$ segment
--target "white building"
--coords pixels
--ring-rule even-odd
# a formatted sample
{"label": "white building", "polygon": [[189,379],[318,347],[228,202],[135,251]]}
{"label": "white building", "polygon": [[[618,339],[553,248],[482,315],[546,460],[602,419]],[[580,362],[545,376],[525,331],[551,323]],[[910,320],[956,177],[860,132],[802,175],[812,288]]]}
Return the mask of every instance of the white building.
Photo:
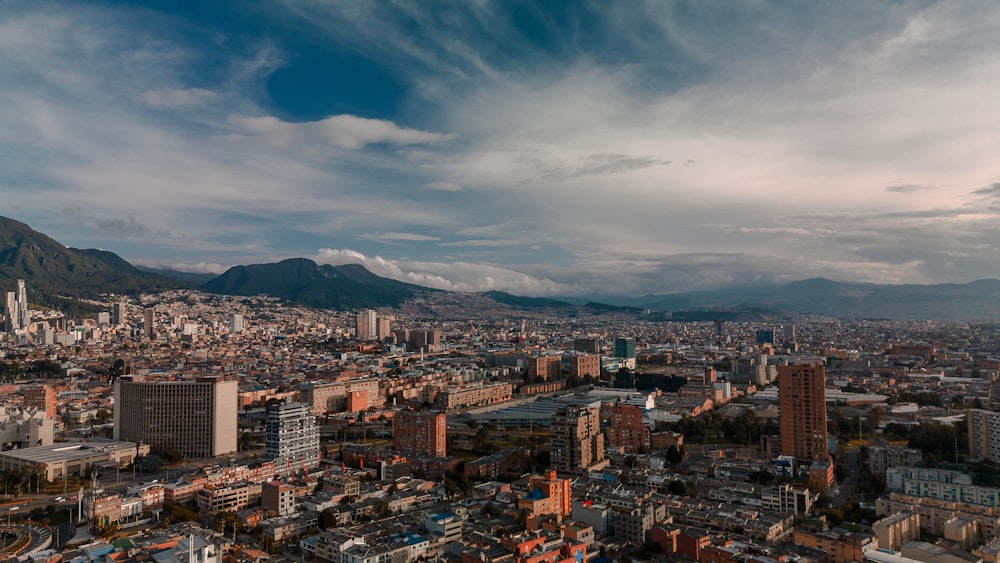
{"label": "white building", "polygon": [[286,475],[295,471],[317,466],[319,462],[319,429],[308,405],[300,402],[283,403],[268,406],[268,416],[265,427],[265,450],[267,457],[275,461],[275,472],[280,475]]}

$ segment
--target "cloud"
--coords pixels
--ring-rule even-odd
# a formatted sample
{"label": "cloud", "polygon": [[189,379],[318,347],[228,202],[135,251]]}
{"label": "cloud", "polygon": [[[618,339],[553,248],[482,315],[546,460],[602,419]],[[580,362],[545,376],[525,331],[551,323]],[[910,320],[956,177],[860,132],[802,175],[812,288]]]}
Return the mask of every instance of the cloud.
{"label": "cloud", "polygon": [[423,185],[423,188],[428,190],[450,192],[457,192],[466,190],[463,186],[449,182],[431,182]]}
{"label": "cloud", "polygon": [[97,225],[98,230],[107,235],[118,238],[136,238],[149,236],[152,232],[150,228],[144,224],[138,223],[135,218],[130,216],[127,220],[119,219],[107,219],[100,221]]}
{"label": "cloud", "polygon": [[387,120],[365,118],[352,115],[334,115],[316,122],[296,123],[287,122],[271,116],[253,117],[230,115],[229,122],[239,135],[261,138],[270,143],[282,146],[300,142],[325,142],[342,149],[356,150],[372,144],[412,145],[438,143],[454,139],[455,134],[442,134],[401,127]]}
{"label": "cloud", "polygon": [[349,264],[360,264],[374,274],[421,286],[452,291],[479,292],[494,290],[503,290],[522,295],[550,295],[576,293],[575,287],[543,278],[532,276],[507,268],[490,264],[458,262],[429,262],[385,259],[379,256],[370,257],[356,250],[324,248],[313,258],[317,263],[334,265]]}
{"label": "cloud", "polygon": [[213,91],[197,88],[189,89],[174,89],[159,91],[150,90],[140,94],[140,98],[145,105],[153,109],[188,109],[201,106],[216,100],[220,97]]}
{"label": "cloud", "polygon": [[977,189],[970,193],[977,195],[992,197],[996,197],[1000,196],[1000,183],[993,183],[991,185]]}
{"label": "cloud", "polygon": [[437,241],[441,238],[427,235],[412,233],[390,232],[384,233],[358,235],[359,238],[385,243],[386,242],[409,241],[418,242]]}
{"label": "cloud", "polygon": [[888,186],[884,189],[888,192],[909,194],[924,191],[931,189],[930,187],[910,184],[906,184],[902,185],[896,185]]}
{"label": "cloud", "polygon": [[514,246],[522,246],[526,244],[524,241],[518,240],[501,240],[480,239],[476,240],[468,240],[438,243],[438,246],[447,247],[491,247]]}

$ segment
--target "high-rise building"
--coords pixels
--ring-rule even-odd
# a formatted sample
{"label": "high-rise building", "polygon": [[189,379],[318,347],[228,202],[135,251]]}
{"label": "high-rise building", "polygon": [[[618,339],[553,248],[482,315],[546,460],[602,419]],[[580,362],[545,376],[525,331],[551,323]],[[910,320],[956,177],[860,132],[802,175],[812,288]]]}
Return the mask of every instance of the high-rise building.
{"label": "high-rise building", "polygon": [[299,470],[315,467],[319,464],[320,441],[319,430],[315,418],[307,404],[298,402],[287,402],[268,406],[265,427],[265,454],[275,462],[275,472],[279,474],[290,474]]}
{"label": "high-rise building", "polygon": [[241,314],[233,314],[231,317],[230,329],[230,333],[234,334],[242,332],[244,329],[244,316]]}
{"label": "high-rise building", "polygon": [[394,417],[394,446],[398,451],[424,454],[440,458],[446,457],[446,417],[445,413],[405,411],[400,411]]}
{"label": "high-rise building", "polygon": [[367,341],[376,340],[378,331],[377,322],[377,313],[373,310],[365,310],[358,313],[356,319],[356,339],[359,341]]}
{"label": "high-rise building", "polygon": [[237,450],[237,382],[214,376],[200,377],[194,380],[148,380],[142,376],[124,376],[114,382],[114,439],[149,444],[152,452],[161,455],[172,450],[188,458],[209,458],[232,453]]}
{"label": "high-rise building", "polygon": [[967,414],[967,419],[969,446],[969,452],[971,457],[990,461],[996,463],[1000,463],[1000,413],[982,409],[968,409]]}
{"label": "high-rise building", "polygon": [[648,451],[650,444],[650,431],[644,422],[643,410],[639,406],[626,404],[614,404],[610,410],[610,423],[607,430],[607,437],[609,445],[615,448],[620,448],[626,453],[639,453]]}
{"label": "high-rise building", "polygon": [[143,337],[147,339],[153,339],[155,334],[155,313],[152,308],[148,308],[143,311]]}
{"label": "high-rise building", "polygon": [[828,461],[827,420],[825,394],[825,369],[821,363],[778,366],[779,400],[782,454],[792,456],[797,460],[820,461]]}
{"label": "high-rise building", "polygon": [[4,330],[9,333],[18,330],[20,327],[20,315],[15,292],[6,292],[5,307],[4,311],[5,315],[5,321]]}
{"label": "high-rise building", "polygon": [[110,323],[110,314],[107,312],[99,312],[97,317],[98,327],[101,328],[107,327]]}
{"label": "high-rise building", "polygon": [[606,461],[604,443],[604,435],[600,430],[599,406],[570,405],[555,412],[551,420],[551,465],[558,471],[579,473],[599,466]]}
{"label": "high-rise building", "polygon": [[30,324],[31,320],[28,302],[26,294],[26,287],[25,280],[19,279],[17,282],[17,295],[19,314],[20,315],[19,322],[21,328],[26,328]]}
{"label": "high-rise building", "polygon": [[615,337],[614,354],[616,358],[620,359],[620,365],[630,369],[634,369],[636,365],[636,348],[635,339],[631,337]]}
{"label": "high-rise building", "polygon": [[119,301],[113,304],[111,319],[111,326],[120,326],[124,324],[126,313],[126,307],[124,301]]}
{"label": "high-rise building", "polygon": [[27,328],[31,321],[30,311],[27,299],[25,280],[19,279],[17,282],[17,287],[16,292],[7,292],[5,302],[5,321],[4,326],[5,332],[12,332]]}
{"label": "high-rise building", "polygon": [[392,319],[388,318],[378,317],[377,320],[377,330],[376,337],[378,341],[383,341],[391,335],[391,323]]}

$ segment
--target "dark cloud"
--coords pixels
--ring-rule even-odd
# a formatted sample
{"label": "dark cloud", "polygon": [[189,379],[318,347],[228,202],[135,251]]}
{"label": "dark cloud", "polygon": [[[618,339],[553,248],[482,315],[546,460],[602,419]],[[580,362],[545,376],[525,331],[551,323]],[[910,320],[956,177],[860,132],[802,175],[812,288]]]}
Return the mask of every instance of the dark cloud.
{"label": "dark cloud", "polygon": [[135,218],[131,216],[126,220],[120,219],[109,219],[100,221],[96,228],[103,234],[119,238],[138,238],[145,237],[151,234],[151,229],[145,225],[137,222]]}
{"label": "dark cloud", "polygon": [[588,176],[595,176],[621,174],[634,171],[657,166],[665,166],[672,164],[670,160],[655,158],[651,156],[634,156],[612,153],[591,154],[576,165],[543,170],[543,174],[540,179],[546,181],[555,181]]}
{"label": "dark cloud", "polygon": [[996,197],[1000,196],[1000,182],[984,187],[980,188],[973,191],[972,194],[985,196],[990,197]]}
{"label": "dark cloud", "polygon": [[925,186],[909,184],[902,185],[898,185],[888,186],[884,189],[889,192],[909,194],[921,191],[925,191],[930,189],[929,187]]}

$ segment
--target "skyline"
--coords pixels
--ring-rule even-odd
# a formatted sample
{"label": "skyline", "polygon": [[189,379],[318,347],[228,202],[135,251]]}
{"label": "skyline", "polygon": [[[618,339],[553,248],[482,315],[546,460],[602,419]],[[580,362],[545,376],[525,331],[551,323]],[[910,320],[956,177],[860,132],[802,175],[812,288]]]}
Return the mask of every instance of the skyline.
{"label": "skyline", "polygon": [[648,3],[339,3],[275,1],[215,8],[186,3],[166,13],[155,2],[109,3],[12,2],[0,10],[0,212],[71,246],[103,248],[140,265],[217,273],[231,266],[303,257],[330,264],[359,263],[378,275],[440,289],[558,295],[666,293],[817,277],[879,283],[941,283],[1000,277],[1000,173],[997,169],[1000,85],[1000,7],[992,3],[858,2],[787,5]]}

